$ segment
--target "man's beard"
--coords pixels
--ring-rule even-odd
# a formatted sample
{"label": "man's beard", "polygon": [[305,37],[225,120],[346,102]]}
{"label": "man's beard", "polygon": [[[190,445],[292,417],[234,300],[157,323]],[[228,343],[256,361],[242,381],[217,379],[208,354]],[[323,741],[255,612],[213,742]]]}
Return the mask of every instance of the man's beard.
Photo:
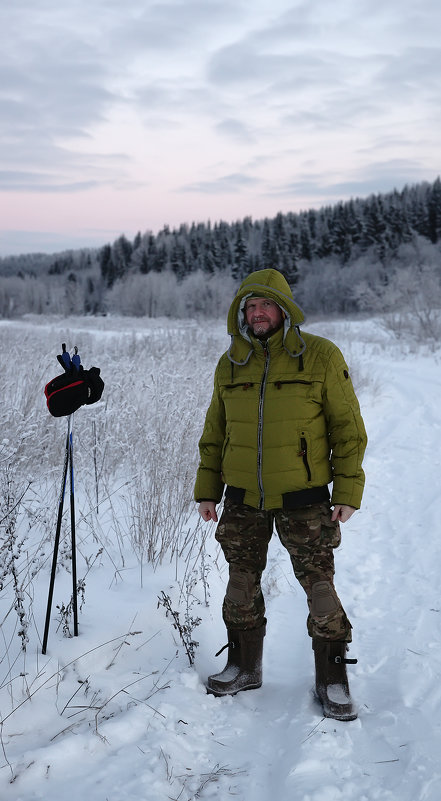
{"label": "man's beard", "polygon": [[277,326],[268,326],[264,324],[262,329],[262,323],[257,323],[250,326],[254,336],[260,340],[266,340],[282,327],[283,323]]}

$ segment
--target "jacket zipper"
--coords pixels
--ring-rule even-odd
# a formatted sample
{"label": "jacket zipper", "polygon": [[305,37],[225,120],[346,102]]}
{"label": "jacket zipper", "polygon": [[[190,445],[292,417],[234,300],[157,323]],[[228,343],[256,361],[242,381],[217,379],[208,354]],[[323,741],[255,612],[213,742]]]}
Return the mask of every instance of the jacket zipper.
{"label": "jacket zipper", "polygon": [[301,437],[300,442],[301,446],[301,450],[299,454],[303,458],[303,462],[307,472],[308,481],[311,481],[311,472],[308,460],[307,442],[305,437]]}
{"label": "jacket zipper", "polygon": [[270,358],[268,344],[263,349],[265,360],[264,372],[260,388],[258,415],[258,441],[257,464],[257,471],[258,485],[260,493],[259,509],[264,509],[264,503],[265,499],[262,475],[263,447],[263,418],[264,398],[268,374]]}

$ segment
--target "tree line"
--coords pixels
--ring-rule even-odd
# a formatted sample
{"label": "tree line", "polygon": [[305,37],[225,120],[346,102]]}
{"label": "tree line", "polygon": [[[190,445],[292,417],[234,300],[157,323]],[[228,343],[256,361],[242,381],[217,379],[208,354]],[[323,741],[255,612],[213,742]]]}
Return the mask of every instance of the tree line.
{"label": "tree line", "polygon": [[37,254],[0,259],[0,315],[6,317],[30,311],[39,313],[57,311],[92,314],[108,312],[154,316],[174,313],[181,316],[204,312],[212,297],[226,289],[226,280],[233,286],[251,271],[269,267],[280,269],[305,307],[314,312],[330,310],[341,312],[372,308],[386,292],[400,268],[439,271],[441,263],[441,181],[439,176],[433,183],[425,182],[402,189],[296,213],[278,213],[275,217],[254,221],[250,216],[235,222],[198,223],[184,224],[172,229],[166,225],[157,233],[139,231],[132,241],[123,234],[114,241],[94,250],[85,249],[49,255]]}
{"label": "tree line", "polygon": [[441,239],[441,181],[438,177],[432,184],[426,183],[381,195],[373,195],[365,199],[353,199],[330,206],[298,213],[277,214],[274,218],[254,221],[249,217],[234,223],[194,223],[171,230],[167,225],[156,235],[138,233],[132,243],[123,235],[112,244],[106,245],[99,253],[100,271],[108,286],[133,271],[144,274],[169,270],[181,280],[190,273],[199,270],[210,275],[220,270],[229,270],[234,278],[240,279],[253,270],[276,266],[283,271],[291,284],[297,283],[299,262],[333,259],[344,265],[355,261],[369,250],[376,259],[386,261],[396,255],[400,246],[419,236],[435,244]]}

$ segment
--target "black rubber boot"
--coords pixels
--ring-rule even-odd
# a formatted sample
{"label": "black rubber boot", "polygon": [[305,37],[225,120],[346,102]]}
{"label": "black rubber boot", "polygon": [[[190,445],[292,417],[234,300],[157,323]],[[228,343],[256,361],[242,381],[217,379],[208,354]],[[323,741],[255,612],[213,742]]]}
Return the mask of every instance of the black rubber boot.
{"label": "black rubber boot", "polygon": [[347,642],[313,639],[312,643],[315,656],[316,679],[315,694],[322,705],[324,716],[343,721],[355,720],[358,715],[357,710],[351,698],[346,668],[346,664],[355,664],[357,659],[346,659]]}
{"label": "black rubber boot", "polygon": [[217,696],[234,695],[240,691],[259,688],[262,683],[262,664],[263,642],[266,626],[264,625],[257,629],[249,630],[228,630],[228,657],[226,666],[222,672],[209,676],[207,682],[207,692]]}

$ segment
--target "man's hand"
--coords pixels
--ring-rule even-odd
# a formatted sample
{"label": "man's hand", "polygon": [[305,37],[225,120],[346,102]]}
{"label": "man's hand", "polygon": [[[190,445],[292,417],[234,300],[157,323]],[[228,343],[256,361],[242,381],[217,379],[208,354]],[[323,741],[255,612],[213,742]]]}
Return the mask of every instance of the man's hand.
{"label": "man's hand", "polygon": [[214,501],[201,501],[198,508],[199,513],[203,520],[207,522],[211,520],[214,522],[218,522],[218,517],[216,511],[216,505]]}
{"label": "man's hand", "polygon": [[332,521],[338,521],[344,523],[349,519],[356,510],[354,507],[347,505],[343,505],[335,504],[332,515]]}

